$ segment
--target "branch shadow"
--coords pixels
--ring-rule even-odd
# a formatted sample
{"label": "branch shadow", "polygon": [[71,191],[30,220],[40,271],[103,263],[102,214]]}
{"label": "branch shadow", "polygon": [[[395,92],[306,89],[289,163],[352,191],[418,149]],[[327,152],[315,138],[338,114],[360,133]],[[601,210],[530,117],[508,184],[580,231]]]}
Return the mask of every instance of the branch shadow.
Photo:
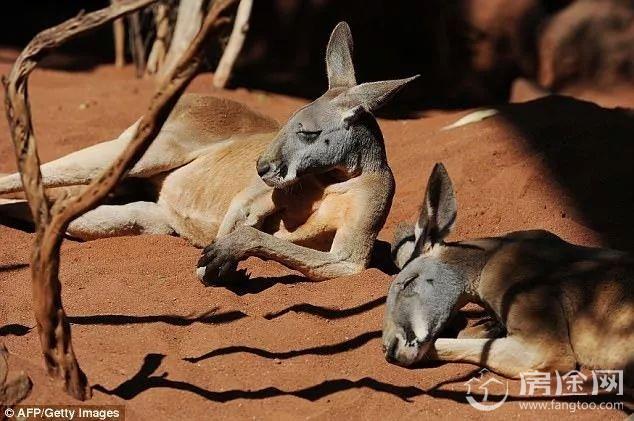
{"label": "branch shadow", "polygon": [[18,324],[8,324],[0,327],[0,337],[11,335],[16,336],[23,336],[29,333],[33,328],[24,325]]}
{"label": "branch shadow", "polygon": [[19,270],[31,266],[27,263],[8,263],[6,264],[0,264],[0,272],[10,272]]}
{"label": "branch shadow", "polygon": [[156,315],[138,316],[114,314],[79,316],[72,316],[68,317],[69,323],[77,325],[108,325],[112,326],[119,325],[138,324],[161,323],[177,326],[188,326],[196,323],[207,324],[221,324],[230,323],[241,319],[247,317],[245,313],[238,311],[230,311],[222,313],[216,313],[217,308],[210,311],[194,317],[190,316],[168,315]]}
{"label": "branch shadow", "polygon": [[282,310],[264,315],[264,318],[268,320],[272,320],[291,312],[309,314],[321,317],[322,318],[332,320],[349,317],[360,314],[373,309],[382,305],[386,302],[386,297],[384,296],[358,306],[346,309],[337,309],[315,305],[307,303],[303,303],[294,305]]}
{"label": "branch shadow", "polygon": [[268,387],[256,390],[230,390],[219,392],[211,391],[183,381],[169,380],[167,371],[157,375],[152,374],[160,367],[165,355],[160,354],[149,354],[145,357],[141,368],[133,377],[110,390],[101,385],[95,385],[93,389],[109,395],[117,396],[125,400],[129,400],[148,390],[158,388],[171,388],[195,394],[209,400],[222,403],[240,399],[258,400],[282,396],[293,396],[314,402],[326,396],[346,390],[365,388],[392,395],[404,401],[410,401],[412,398],[424,394],[423,390],[412,386],[406,387],[389,384],[367,377],[354,381],[346,379],[327,380],[321,383],[301,389],[288,391],[282,390],[275,387]]}
{"label": "branch shadow", "polygon": [[195,363],[215,357],[239,353],[247,353],[270,359],[290,359],[298,356],[311,355],[332,355],[349,351],[359,348],[363,346],[370,341],[381,337],[381,331],[373,331],[364,333],[353,338],[339,343],[319,346],[304,349],[279,352],[270,351],[247,346],[231,346],[214,350],[200,356],[183,358],[184,361]]}
{"label": "branch shadow", "polygon": [[[399,386],[379,381],[368,376],[355,381],[347,379],[339,379],[327,380],[312,386],[300,389],[287,391],[274,387],[270,387],[254,390],[243,390],[235,389],[218,392],[205,389],[187,382],[168,379],[168,372],[154,374],[159,368],[166,355],[152,353],[145,356],[142,366],[136,374],[113,389],[109,389],[99,384],[92,386],[94,390],[126,400],[130,400],[151,389],[164,388],[174,389],[194,394],[208,400],[223,403],[239,399],[260,400],[282,396],[293,396],[313,402],[330,395],[343,391],[364,388],[391,395],[405,402],[410,402],[417,396],[427,395],[436,398],[449,400],[464,405],[469,403],[465,400],[465,391],[445,390],[440,387],[451,382],[444,382],[429,389],[424,390],[414,386]],[[566,396],[556,397],[556,401],[611,402],[621,402],[621,397],[611,395],[601,395],[597,396]],[[511,395],[506,397],[507,401],[537,401],[552,400],[553,396],[540,396],[520,397]],[[488,394],[488,401],[499,401],[506,398],[498,394]],[[480,401],[485,399],[484,394],[470,393],[473,397]],[[471,373],[453,380],[460,381]]]}

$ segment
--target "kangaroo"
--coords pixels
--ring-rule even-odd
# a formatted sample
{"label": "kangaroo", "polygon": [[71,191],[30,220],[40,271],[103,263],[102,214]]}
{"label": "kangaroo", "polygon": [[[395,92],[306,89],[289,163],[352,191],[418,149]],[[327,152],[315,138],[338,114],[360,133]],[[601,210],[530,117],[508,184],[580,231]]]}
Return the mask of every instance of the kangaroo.
{"label": "kangaroo", "polygon": [[[353,42],[349,26],[344,21],[333,29],[326,51],[328,90],[324,95],[300,109],[281,127],[273,120],[239,103],[206,95],[183,95],[148,151],[127,175],[127,180],[143,184],[149,200],[140,194],[128,203],[102,205],[73,221],[68,228],[68,235],[84,240],[113,236],[145,234],[177,234],[199,247],[211,243],[204,251],[196,271],[200,279],[207,282],[226,274],[242,259],[251,256],[275,260],[316,280],[358,273],[368,265],[373,245],[390,209],[394,190],[394,179],[387,161],[382,133],[372,112],[385,103],[412,78],[357,84],[352,59]],[[115,158],[132,138],[138,125],[138,120],[117,139],[92,146],[43,165],[41,169],[45,188],[86,185]],[[0,194],[22,191],[19,173],[0,178]],[[8,201],[13,213],[16,204]]]}
{"label": "kangaroo", "polygon": [[[503,236],[456,242],[443,242],[454,225],[457,213],[456,201],[451,181],[443,165],[437,163],[430,177],[418,219],[414,228],[399,230],[393,249],[394,262],[402,269],[390,286],[383,330],[383,345],[387,361],[407,366],[424,359],[452,362],[467,362],[486,367],[504,376],[516,378],[526,371],[569,371],[580,365],[587,368],[610,369],[624,369],[634,363],[634,260],[621,251],[584,247],[568,243],[550,232],[538,230],[513,232]],[[462,332],[457,339],[437,337],[448,320],[467,302],[479,303],[494,317],[500,329],[477,326]],[[506,336],[498,337],[505,330]]]}

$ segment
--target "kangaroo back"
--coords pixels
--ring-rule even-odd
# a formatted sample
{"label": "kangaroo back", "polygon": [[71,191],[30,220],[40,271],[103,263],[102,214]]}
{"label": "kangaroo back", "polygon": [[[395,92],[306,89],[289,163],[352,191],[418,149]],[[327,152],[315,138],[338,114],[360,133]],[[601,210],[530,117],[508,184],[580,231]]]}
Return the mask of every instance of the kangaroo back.
{"label": "kangaroo back", "polygon": [[[147,178],[183,166],[204,153],[209,147],[233,136],[275,132],[280,127],[276,121],[237,102],[226,99],[197,94],[186,94],[180,99],[155,140],[145,154],[127,176]],[[117,139],[96,144],[70,154],[41,166],[42,178],[45,187],[61,187],[87,184],[110,164],[123,150],[136,132],[137,122],[124,131]],[[18,172],[0,177],[0,195],[22,191],[22,184]]]}

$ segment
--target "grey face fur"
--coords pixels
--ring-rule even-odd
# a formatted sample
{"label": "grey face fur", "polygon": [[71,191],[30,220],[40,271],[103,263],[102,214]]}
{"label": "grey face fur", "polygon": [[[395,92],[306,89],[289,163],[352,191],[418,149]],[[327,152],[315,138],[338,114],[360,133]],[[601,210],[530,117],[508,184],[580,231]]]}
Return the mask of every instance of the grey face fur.
{"label": "grey face fur", "polygon": [[407,258],[407,263],[391,285],[388,295],[383,331],[383,343],[386,360],[403,365],[410,365],[421,360],[453,312],[462,294],[465,290],[466,280],[462,274],[457,272],[442,261],[443,239],[450,231],[455,221],[456,215],[455,195],[448,175],[442,164],[436,164],[429,181],[415,232],[414,244],[404,244],[400,246],[412,251],[413,255]]}
{"label": "grey face fur", "polygon": [[352,63],[352,39],[350,28],[343,22],[337,25],[331,35],[326,54],[326,58],[329,86],[328,91],[318,99],[297,111],[288,121],[268,148],[258,159],[257,170],[262,180],[272,187],[280,188],[293,184],[303,175],[322,173],[336,168],[352,175],[363,170],[370,170],[385,163],[385,152],[380,129],[371,113],[382,105],[405,84],[415,78],[366,83],[357,86]]}
{"label": "grey face fur", "polygon": [[383,332],[383,341],[386,357],[389,361],[404,365],[410,365],[420,360],[425,354],[451,315],[460,296],[464,290],[464,283],[460,275],[436,258],[431,256],[420,256],[409,263],[397,277],[390,288],[387,301],[387,310]]}

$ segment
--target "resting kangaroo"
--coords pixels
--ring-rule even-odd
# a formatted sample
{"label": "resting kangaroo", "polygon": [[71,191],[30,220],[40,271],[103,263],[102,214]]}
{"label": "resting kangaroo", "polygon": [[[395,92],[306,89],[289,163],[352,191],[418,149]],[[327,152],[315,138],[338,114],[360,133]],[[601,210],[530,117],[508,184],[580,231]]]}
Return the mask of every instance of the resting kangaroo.
{"label": "resting kangaroo", "polygon": [[[299,110],[280,128],[275,121],[236,102],[202,95],[184,95],[171,114],[154,143],[128,175],[129,180],[147,179],[153,201],[136,200],[123,205],[103,205],[71,222],[68,235],[82,239],[149,233],[177,234],[200,246],[210,243],[199,262],[197,273],[201,279],[210,280],[229,272],[239,260],[251,256],[275,260],[314,279],[325,279],[359,272],[367,266],[375,239],[390,210],[395,181],[387,162],[382,133],[372,113],[412,78],[357,84],[352,63],[352,37],[347,23],[339,23],[331,34],[326,53],[329,88],[324,95]],[[46,187],[54,187],[86,184],[117,156],[133,136],[137,125],[132,125],[117,139],[84,149],[42,166],[43,181]],[[0,179],[0,194],[21,191],[20,175],[14,174]]]}
{"label": "resting kangaroo", "polygon": [[[451,243],[443,241],[454,225],[457,207],[451,181],[442,164],[436,164],[429,180],[423,204],[415,227],[406,234],[401,230],[393,249],[393,255],[398,266],[402,268],[389,289],[383,333],[383,342],[386,358],[401,365],[410,365],[424,358],[442,361],[475,363],[512,378],[525,371],[569,371],[579,365],[589,368],[608,369],[624,369],[634,363],[634,261],[623,252],[573,245],[546,231],[519,231],[502,236]],[[477,326],[462,332],[457,339],[437,338],[442,328],[454,313],[467,302],[479,303],[492,314],[503,329],[481,329]],[[495,337],[505,329],[506,337]]]}

